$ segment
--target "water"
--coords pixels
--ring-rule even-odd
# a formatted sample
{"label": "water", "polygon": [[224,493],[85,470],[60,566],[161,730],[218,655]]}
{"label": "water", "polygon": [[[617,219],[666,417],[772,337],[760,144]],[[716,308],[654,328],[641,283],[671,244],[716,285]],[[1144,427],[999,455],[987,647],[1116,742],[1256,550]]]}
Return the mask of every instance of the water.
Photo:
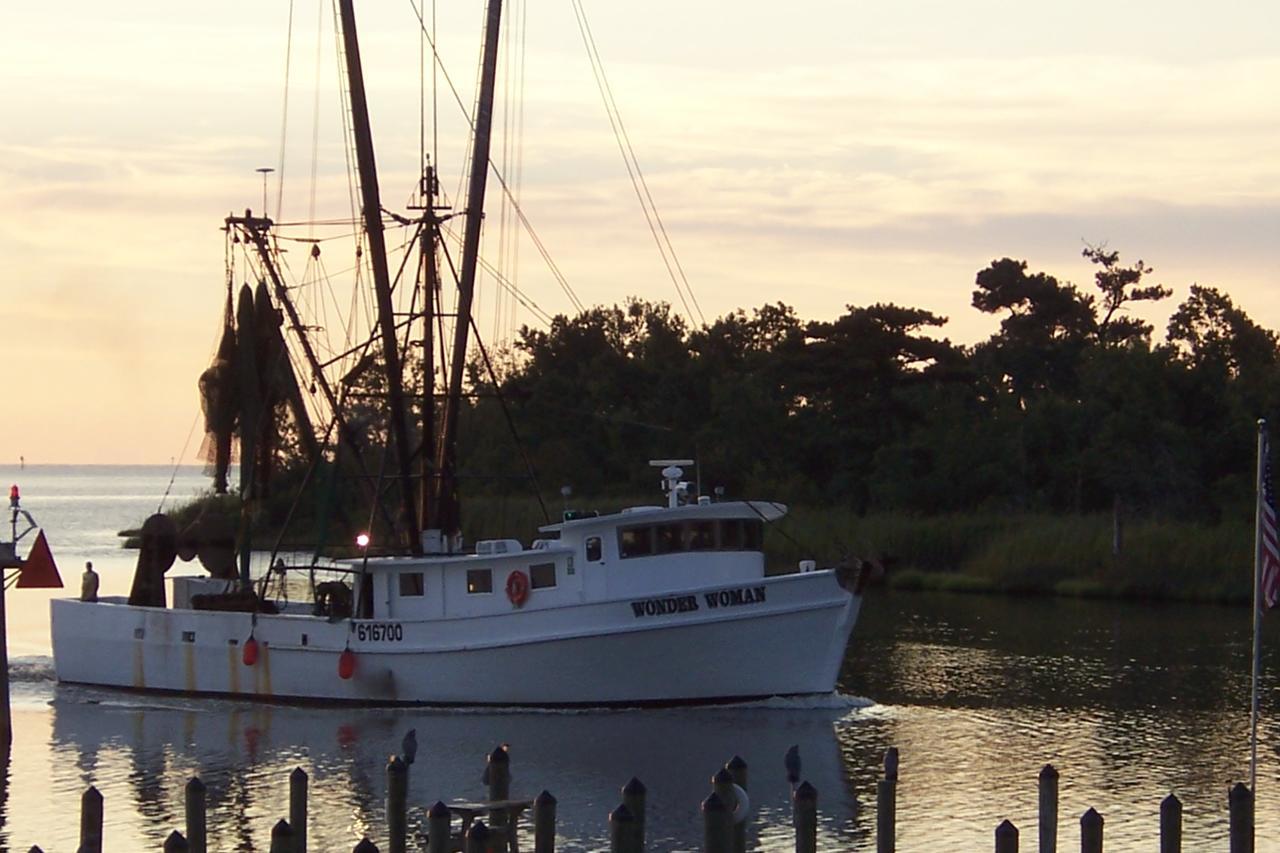
{"label": "water", "polygon": [[[1105,815],[1108,851],[1153,850],[1160,800],[1172,790],[1183,800],[1186,850],[1225,849],[1227,786],[1248,775],[1249,630],[1247,609],[875,592],[865,605],[835,697],[814,701],[774,701],[734,707],[632,711],[531,712],[302,708],[144,696],[57,685],[51,679],[46,591],[12,590],[8,593],[15,741],[0,802],[0,850],[73,850],[78,842],[76,812],[83,787],[94,783],[105,796],[108,850],[157,849],[171,830],[182,828],[182,785],[194,773],[208,784],[211,850],[266,850],[271,825],[287,813],[287,773],[300,765],[311,775],[311,836],[314,849],[349,849],[365,831],[383,843],[384,763],[407,729],[415,726],[421,750],[411,776],[411,828],[421,832],[424,808],[437,799],[480,799],[483,756],[499,743],[510,743],[515,795],[551,790],[559,800],[561,850],[607,850],[607,813],[618,804],[620,787],[634,774],[647,784],[650,850],[695,850],[701,841],[698,805],[716,768],[737,752],[748,761],[759,849],[787,849],[789,805],[781,757],[798,743],[806,777],[820,790],[821,850],[873,851],[875,782],[884,748],[901,749],[898,849],[911,851],[991,849],[994,827],[1006,817],[1018,824],[1028,849],[1035,839],[1036,775],[1046,761],[1062,773],[1060,849],[1078,845],[1078,816],[1092,805]],[[103,594],[127,594],[135,554],[120,550],[115,533],[155,511],[173,471],[151,467],[0,468],[0,482],[21,482],[25,507],[43,524],[68,587],[74,589],[86,558],[100,571]],[[1280,850],[1280,762],[1274,690],[1263,695],[1259,779],[1258,850]],[[171,495],[183,500],[206,486],[197,469],[183,468],[173,480]],[[1275,624],[1267,625],[1265,673],[1277,673]]]}

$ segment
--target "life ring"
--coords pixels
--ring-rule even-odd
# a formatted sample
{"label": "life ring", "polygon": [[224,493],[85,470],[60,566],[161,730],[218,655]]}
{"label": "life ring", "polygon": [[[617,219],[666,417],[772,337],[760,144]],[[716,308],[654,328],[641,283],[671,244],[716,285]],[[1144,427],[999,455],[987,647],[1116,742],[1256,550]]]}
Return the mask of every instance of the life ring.
{"label": "life ring", "polygon": [[529,577],[524,573],[518,570],[510,573],[506,581],[505,591],[510,602],[517,608],[522,607],[528,598],[530,590]]}

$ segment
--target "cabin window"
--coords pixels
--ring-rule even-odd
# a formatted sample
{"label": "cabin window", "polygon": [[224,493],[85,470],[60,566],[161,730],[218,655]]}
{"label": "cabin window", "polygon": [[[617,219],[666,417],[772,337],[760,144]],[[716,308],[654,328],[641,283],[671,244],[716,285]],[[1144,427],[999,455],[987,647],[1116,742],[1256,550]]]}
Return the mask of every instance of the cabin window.
{"label": "cabin window", "polygon": [[653,553],[653,540],[652,536],[653,528],[647,526],[626,528],[619,530],[619,553],[622,559],[649,555]]}
{"label": "cabin window", "polygon": [[724,550],[741,550],[743,546],[743,538],[742,521],[737,519],[719,521],[719,530],[720,536],[719,547]]}
{"label": "cabin window", "polygon": [[682,526],[678,524],[662,524],[655,527],[655,553],[662,554],[676,552],[682,550]]}
{"label": "cabin window", "polygon": [[719,533],[720,537],[719,546],[720,550],[732,550],[761,551],[763,546],[763,523],[757,520],[733,519],[719,522]]}
{"label": "cabin window", "polygon": [[714,550],[716,546],[715,541],[715,521],[696,521],[686,525],[684,533],[686,550],[696,551],[709,550]]}
{"label": "cabin window", "polygon": [[399,593],[400,597],[420,597],[425,595],[424,578],[423,573],[419,572],[401,572],[399,575]]}
{"label": "cabin window", "polygon": [[467,571],[467,592],[470,594],[492,593],[492,573],[490,569],[472,569]]}
{"label": "cabin window", "polygon": [[752,551],[759,551],[763,550],[763,523],[760,521],[746,521],[744,524],[744,549]]}
{"label": "cabin window", "polygon": [[594,562],[602,560],[602,541],[600,537],[590,537],[586,539],[585,546],[586,557],[587,561]]}
{"label": "cabin window", "polygon": [[542,563],[529,566],[529,572],[531,580],[531,585],[533,589],[549,588],[557,586],[556,579],[555,563]]}

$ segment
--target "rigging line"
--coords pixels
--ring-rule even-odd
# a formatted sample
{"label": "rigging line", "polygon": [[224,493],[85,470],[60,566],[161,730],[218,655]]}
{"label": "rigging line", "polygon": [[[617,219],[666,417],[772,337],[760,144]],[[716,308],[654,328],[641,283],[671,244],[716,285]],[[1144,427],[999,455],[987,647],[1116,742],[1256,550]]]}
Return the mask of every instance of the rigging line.
{"label": "rigging line", "polygon": [[[529,234],[544,261],[560,286],[566,293],[577,311],[581,312],[584,308],[583,303],[579,300],[561,271],[551,258],[550,254],[536,233],[520,205],[513,199],[512,204],[522,225]],[[458,91],[442,62],[430,33],[426,36],[432,47],[433,57],[454,99],[469,127],[474,127],[473,120]],[[490,168],[508,198],[513,198],[512,191],[500,169],[490,160]],[[426,32],[426,24],[415,0],[408,0],[422,28]],[[456,197],[461,198],[461,187]]]}
{"label": "rigging line", "polygon": [[[291,62],[294,9],[294,0],[290,0],[288,16],[282,114],[280,138],[279,159],[277,174],[277,217],[282,209],[283,190],[288,117]],[[268,216],[268,212],[264,210],[263,217]]]}
{"label": "rigging line", "polygon": [[693,318],[681,288],[681,282],[696,310],[700,322],[705,325],[705,318],[696,297],[680,263],[648,186],[626,130],[610,86],[584,8],[579,0],[571,0],[602,98],[635,190],[669,274],[691,319]]}
{"label": "rigging line", "polygon": [[[494,273],[496,280],[504,287],[527,309],[548,326],[552,325],[552,318],[526,294],[521,293],[520,289],[496,272],[492,264],[482,258],[476,260],[489,271]],[[452,256],[442,244],[445,257],[451,272],[456,278],[457,272]]]}

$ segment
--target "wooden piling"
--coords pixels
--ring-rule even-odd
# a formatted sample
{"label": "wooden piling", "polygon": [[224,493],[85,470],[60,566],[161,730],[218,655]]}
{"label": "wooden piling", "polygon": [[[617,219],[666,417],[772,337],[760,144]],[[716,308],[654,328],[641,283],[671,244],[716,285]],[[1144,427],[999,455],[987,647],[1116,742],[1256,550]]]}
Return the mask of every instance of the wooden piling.
{"label": "wooden piling", "polygon": [[184,801],[186,840],[190,853],[207,853],[207,788],[198,777],[192,777],[186,784],[184,792]]}
{"label": "wooden piling", "polygon": [[803,781],[792,794],[793,808],[793,822],[795,830],[795,853],[817,853],[817,791],[809,782]]}
{"label": "wooden piling", "polygon": [[[493,801],[501,801],[510,799],[510,760],[508,750],[503,746],[498,746],[487,756],[486,779],[488,787],[488,800]],[[490,810],[489,817],[490,829],[506,835],[509,819],[506,810]]]}
{"label": "wooden piling", "polygon": [[465,845],[465,853],[489,853],[488,849],[491,832],[484,822],[479,820],[471,825],[466,834]]}
{"label": "wooden piling", "polygon": [[80,844],[79,849],[80,853],[102,853],[103,843],[103,798],[100,792],[94,786],[90,786],[83,794],[81,800]]}
{"label": "wooden piling", "polygon": [[290,773],[290,797],[289,822],[293,832],[293,853],[307,853],[308,795],[308,775],[301,767],[297,767]]}
{"label": "wooden piling", "polygon": [[407,808],[408,767],[398,755],[392,755],[389,760],[386,768],[387,786],[387,799],[388,849],[389,853],[406,853],[407,824],[406,812]]}
{"label": "wooden piling", "polygon": [[718,796],[733,821],[737,816],[738,798],[734,788],[734,781],[727,769],[722,768],[713,775],[711,782],[713,790]]}
{"label": "wooden piling", "polygon": [[720,796],[713,791],[702,803],[701,807],[704,823],[704,853],[732,853],[732,814]]}
{"label": "wooden piling", "polygon": [[1040,853],[1056,853],[1057,845],[1059,791],[1059,772],[1050,764],[1046,764],[1039,773],[1038,782],[1038,819],[1039,849]]}
{"label": "wooden piling", "polygon": [[640,849],[644,850],[645,840],[645,824],[647,789],[638,778],[632,777],[621,790],[622,802],[632,814],[636,824],[636,832],[639,839]]}
{"label": "wooden piling", "polygon": [[886,779],[879,780],[877,788],[877,820],[876,849],[878,853],[894,853],[896,842],[896,780]]}
{"label": "wooden piling", "polygon": [[353,849],[353,853],[379,853],[378,847],[365,836]]}
{"label": "wooden piling", "polygon": [[900,755],[897,747],[889,747],[886,751],[883,758],[884,770],[884,778],[889,781],[897,782],[899,777],[899,769]]}
{"label": "wooden piling", "polygon": [[270,853],[291,853],[293,847],[294,835],[292,828],[287,820],[281,819],[272,827],[270,838]]}
{"label": "wooden piling", "polygon": [[1103,853],[1103,829],[1104,821],[1103,816],[1094,809],[1090,807],[1081,818],[1081,853]]}
{"label": "wooden piling", "polygon": [[451,847],[451,813],[447,806],[441,801],[437,801],[428,811],[428,853],[450,853]]}
{"label": "wooden piling", "polygon": [[[735,754],[724,767],[730,774],[734,783],[745,791],[748,790],[748,766],[744,759]],[[735,823],[734,836],[734,845],[735,853],[745,853],[746,847],[747,828],[750,815],[743,813]]]}
{"label": "wooden piling", "polygon": [[535,842],[534,853],[554,853],[556,832],[556,812],[557,802],[554,796],[544,789],[535,799],[533,808],[534,830]]}
{"label": "wooden piling", "polygon": [[1249,788],[1242,783],[1238,783],[1229,791],[1228,802],[1230,815],[1229,846],[1230,853],[1253,853],[1255,840],[1254,825],[1254,798]]}
{"label": "wooden piling", "polygon": [[995,853],[1019,853],[1019,831],[1012,822],[1006,819],[995,829]]}
{"label": "wooden piling", "polygon": [[640,853],[642,846],[640,839],[636,831],[637,823],[634,816],[625,804],[621,804],[609,814],[610,848],[611,853]]}
{"label": "wooden piling", "polygon": [[1171,794],[1162,801],[1160,809],[1160,853],[1181,853],[1182,845],[1182,804],[1175,795]]}
{"label": "wooden piling", "polygon": [[174,829],[166,839],[163,845],[163,849],[164,853],[190,853],[190,847],[188,839],[180,832]]}

